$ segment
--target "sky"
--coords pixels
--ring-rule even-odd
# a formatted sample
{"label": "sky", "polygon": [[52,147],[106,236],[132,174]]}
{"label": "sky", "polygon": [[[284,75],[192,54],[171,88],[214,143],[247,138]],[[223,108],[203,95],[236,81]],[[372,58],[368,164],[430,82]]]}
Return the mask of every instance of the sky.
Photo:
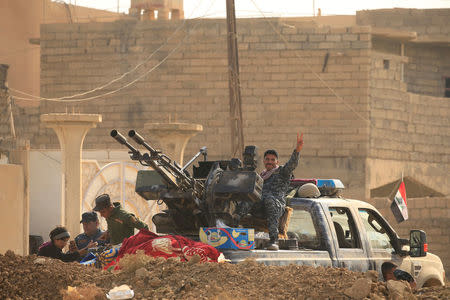
{"label": "sky", "polygon": [[[319,7],[323,15],[337,15],[348,14],[353,15],[357,10],[387,8],[399,7],[408,8],[450,8],[450,0],[339,0],[239,0],[235,0],[236,12],[236,17],[261,17],[260,9],[265,16],[277,17],[304,16],[312,16],[315,10],[316,14]],[[226,14],[226,0],[184,0],[185,18],[209,17],[214,18],[225,18]],[[59,2],[63,1],[67,3],[96,8],[114,11],[127,12],[130,5],[130,0],[58,0]],[[259,7],[255,7],[254,2]]]}

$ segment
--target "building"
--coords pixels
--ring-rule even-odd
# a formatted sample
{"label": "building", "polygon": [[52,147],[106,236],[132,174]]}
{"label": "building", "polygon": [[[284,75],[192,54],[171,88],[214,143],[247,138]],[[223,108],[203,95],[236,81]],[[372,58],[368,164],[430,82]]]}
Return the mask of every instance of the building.
{"label": "building", "polygon": [[[304,131],[305,143],[296,177],[340,178],[347,187],[345,197],[370,200],[370,191],[398,179],[404,174],[445,195],[449,195],[450,141],[448,86],[450,59],[449,9],[418,10],[414,9],[359,11],[356,16],[297,18],[241,19],[237,22],[245,143],[257,145],[260,149],[275,148],[282,154],[281,161],[286,160],[294,145],[296,132]],[[204,131],[193,138],[186,149],[185,159],[204,145],[208,146],[209,159],[229,159],[228,80],[226,33],[225,20],[202,19],[197,20],[148,21],[122,20],[106,23],[44,24],[41,28],[41,96],[55,98],[81,93],[106,85],[103,89],[86,94],[81,102],[41,102],[38,108],[25,108],[16,121],[17,132],[30,141],[32,150],[47,154],[59,148],[57,136],[38,122],[42,113],[71,111],[102,114],[103,122],[89,132],[84,143],[84,155],[98,154],[97,159],[114,160],[112,153],[127,152],[109,136],[109,131],[114,128],[123,131],[135,129],[152,139],[151,132],[144,132],[144,122],[166,122],[170,119],[203,125]],[[435,202],[428,207],[448,211],[450,199],[444,198],[442,208]],[[449,216],[439,216],[444,222],[448,222]]]}

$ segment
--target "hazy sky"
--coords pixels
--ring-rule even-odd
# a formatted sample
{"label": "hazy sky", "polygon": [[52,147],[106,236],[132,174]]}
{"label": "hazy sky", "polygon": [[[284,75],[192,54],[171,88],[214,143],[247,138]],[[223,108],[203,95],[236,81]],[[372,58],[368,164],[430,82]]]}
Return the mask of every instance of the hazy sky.
{"label": "hazy sky", "polygon": [[[355,14],[356,10],[398,7],[411,8],[450,8],[450,0],[339,0],[253,0],[266,16],[309,16],[313,15],[313,7],[321,9],[323,15],[350,14]],[[225,6],[226,0],[184,0],[185,18],[193,18],[201,16],[214,17],[225,17]],[[116,11],[119,5],[119,12],[127,12],[130,5],[130,0],[64,0],[65,2],[78,5],[110,10]],[[235,0],[237,17],[256,17],[262,16],[251,0]]]}

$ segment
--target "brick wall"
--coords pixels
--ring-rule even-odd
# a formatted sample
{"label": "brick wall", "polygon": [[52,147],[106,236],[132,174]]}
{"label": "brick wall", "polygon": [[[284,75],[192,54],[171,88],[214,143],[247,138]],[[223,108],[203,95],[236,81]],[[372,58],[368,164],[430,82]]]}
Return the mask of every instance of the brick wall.
{"label": "brick wall", "polygon": [[[268,19],[289,43],[288,46],[264,19],[238,19],[238,37],[244,124],[245,143],[257,145],[261,152],[267,148],[276,148],[281,154],[280,160],[284,163],[293,149],[297,130],[305,132],[305,144],[300,165],[294,175],[301,177],[340,177],[348,188],[346,196],[366,200],[374,177],[368,159],[388,161],[407,161],[419,164],[429,171],[430,163],[438,164],[437,170],[449,169],[447,147],[441,147],[437,150],[431,146],[448,145],[448,126],[444,118],[449,113],[448,104],[441,99],[410,97],[406,92],[406,85],[399,80],[402,59],[385,45],[371,39],[370,26],[330,27],[299,19]],[[229,113],[226,34],[225,20],[187,20],[184,28],[180,30],[135,74],[124,78],[128,82],[153,67],[168,55],[186,35],[185,30],[190,32],[189,38],[160,66],[133,85],[106,97],[83,103],[68,103],[42,102],[38,109],[29,109],[16,120],[19,134],[30,139],[32,148],[58,149],[59,145],[55,134],[38,123],[41,113],[70,111],[103,114],[103,123],[88,132],[84,145],[88,149],[115,149],[122,148],[108,134],[114,127],[124,132],[134,127],[151,141],[151,133],[143,131],[145,122],[166,122],[170,119],[182,122],[190,122],[202,124],[205,130],[190,141],[185,152],[185,161],[203,145],[209,146],[210,159],[230,159],[229,134]],[[161,45],[184,22],[180,21],[135,22],[123,20],[111,23],[67,24],[42,25],[41,30],[41,88],[43,97],[59,97],[89,90],[116,78],[146,58]],[[447,176],[432,171],[430,181],[448,182]],[[124,85],[123,80],[106,87],[106,93]],[[326,88],[316,74],[320,76],[342,99]],[[390,69],[385,71],[383,61],[387,55],[390,61]],[[421,101],[428,103],[427,111],[422,110]],[[410,144],[409,132],[413,135],[414,145]],[[438,191],[448,192],[447,184]]]}
{"label": "brick wall", "polygon": [[450,9],[412,9],[396,8],[394,9],[390,9],[368,10],[358,11],[356,15],[356,23],[359,25],[370,25],[375,27],[388,28],[392,28],[401,30],[417,32],[419,40],[427,40],[448,39],[450,35]]}
{"label": "brick wall", "polygon": [[408,220],[398,224],[390,210],[390,200],[383,198],[375,198],[370,200],[394,228],[400,237],[405,238],[409,238],[409,231],[413,229],[422,229],[427,233],[428,248],[431,253],[438,255],[441,259],[447,274],[450,274],[450,252],[448,249],[450,242],[450,197],[443,198],[408,198],[408,210],[409,218]]}
{"label": "brick wall", "polygon": [[[405,55],[409,57],[409,62],[405,67],[405,81],[408,85],[408,91],[414,93],[429,95],[437,97],[445,97],[445,77],[450,77],[450,47],[437,44],[409,44],[405,46]],[[450,41],[450,33],[448,39]]]}
{"label": "brick wall", "polygon": [[[371,90],[371,114],[372,126],[370,144],[370,156],[374,158],[403,160],[450,164],[450,142],[448,120],[450,112],[450,103],[447,99],[414,94],[404,92],[407,86],[401,80],[401,57],[382,53],[374,53],[372,59],[371,78],[370,82]],[[383,64],[385,60],[389,60],[389,69],[385,69]]]}
{"label": "brick wall", "polygon": [[[368,118],[368,81],[370,38],[369,27],[332,28],[294,19],[270,19],[276,28],[289,42],[287,47],[265,19],[238,20],[239,57],[244,124],[245,144],[256,144],[262,150],[275,147],[281,154],[281,161],[285,161],[293,150],[297,130],[305,133],[304,163],[310,159],[325,158],[327,170],[304,166],[307,171],[311,169],[319,176],[328,176],[337,165],[351,166],[359,173],[345,176],[350,180],[343,183],[361,188],[360,178],[364,178],[360,171],[364,172],[363,159],[367,153],[367,123],[361,117]],[[209,146],[210,159],[229,158],[229,113],[226,29],[224,20],[187,20],[186,24],[191,33],[188,40],[154,72],[144,77],[134,85],[110,96],[99,100],[75,104],[41,103],[39,113],[71,111],[103,114],[103,123],[88,133],[84,146],[89,149],[107,149],[120,147],[108,134],[113,127],[123,131],[135,128],[141,131],[146,122],[167,122],[169,118],[182,122],[202,123],[204,131],[192,139],[185,152],[186,158],[203,145]],[[183,22],[147,22],[120,21],[112,23],[42,25],[41,30],[41,89],[43,97],[58,97],[85,91],[105,83],[130,69],[163,44],[165,40]],[[23,129],[23,134],[28,135],[34,148],[59,148],[58,142],[53,132],[37,124]],[[186,35],[181,29],[137,74],[141,74],[162,60]],[[326,88],[311,70],[319,74],[342,98],[345,104]],[[106,91],[115,90],[121,84],[112,84]],[[325,57],[328,52],[329,57],[325,67]],[[151,137],[151,133],[143,132],[147,136]]]}

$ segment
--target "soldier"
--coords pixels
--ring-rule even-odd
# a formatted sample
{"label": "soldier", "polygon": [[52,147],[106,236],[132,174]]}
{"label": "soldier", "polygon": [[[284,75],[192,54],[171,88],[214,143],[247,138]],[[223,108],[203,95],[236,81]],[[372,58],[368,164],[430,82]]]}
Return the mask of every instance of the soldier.
{"label": "soldier", "polygon": [[263,215],[267,219],[270,241],[267,250],[278,250],[278,230],[279,220],[283,213],[286,205],[285,194],[288,189],[293,170],[297,167],[299,159],[299,153],[303,146],[303,132],[301,135],[297,134],[297,142],[296,147],[288,162],[283,166],[278,166],[278,153],[274,150],[267,150],[264,154],[264,160],[265,170],[260,174],[264,181],[261,200],[253,209],[253,215],[259,216]]}
{"label": "soldier", "polygon": [[111,244],[115,245],[122,243],[124,239],[134,235],[134,228],[139,229],[143,228],[148,229],[148,225],[139,220],[135,215],[128,212],[122,209],[120,203],[116,202],[112,203],[108,194],[102,194],[95,199],[96,206],[94,207],[94,211],[98,211],[100,215],[106,219],[108,227],[108,230],[102,235],[101,240],[106,239],[109,237]]}
{"label": "soldier", "polygon": [[109,242],[108,240],[98,240],[104,233],[99,227],[99,222],[98,217],[96,212],[86,212],[82,214],[82,220],[79,222],[83,224],[83,233],[79,234],[75,239],[76,245],[78,249],[83,249],[88,247],[92,245],[92,243],[96,243],[101,246],[102,246]]}
{"label": "soldier", "polygon": [[70,234],[66,228],[62,226],[58,226],[51,231],[49,235],[51,240],[41,245],[38,251],[38,256],[42,256],[54,258],[61,260],[65,262],[72,262],[77,260],[82,256],[86,255],[87,251],[85,250],[74,250],[70,249],[68,253],[61,252],[67,244],[70,238]]}

